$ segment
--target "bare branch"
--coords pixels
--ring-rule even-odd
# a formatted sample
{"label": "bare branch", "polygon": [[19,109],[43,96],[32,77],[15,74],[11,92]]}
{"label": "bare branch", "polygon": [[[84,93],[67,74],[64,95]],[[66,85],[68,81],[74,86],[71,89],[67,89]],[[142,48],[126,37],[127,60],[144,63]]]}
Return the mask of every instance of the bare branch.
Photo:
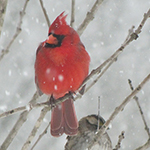
{"label": "bare branch", "polygon": [[112,150],[119,150],[117,149],[121,148],[121,144],[122,140],[126,137],[124,136],[125,132],[123,130],[119,136],[117,146],[116,144],[115,149]]}
{"label": "bare branch", "polygon": [[41,0],[39,0],[41,5],[42,10],[44,14],[48,27],[50,27],[50,21],[48,16],[47,13],[46,9],[44,8],[43,1]]}
{"label": "bare branch", "polygon": [[41,133],[36,141],[30,150],[33,150],[34,148],[41,139],[47,132],[48,129],[50,125],[50,122],[42,133]]}
{"label": "bare branch", "polygon": [[1,114],[0,113],[0,118],[6,117],[15,113],[26,110],[26,106],[21,106],[23,107],[19,107],[5,112]]}
{"label": "bare branch", "polygon": [[0,34],[1,36],[1,32],[4,20],[6,9],[7,4],[7,0],[0,0]]}
{"label": "bare branch", "polygon": [[[150,139],[150,131],[145,118],[144,115],[144,114],[141,107],[137,96],[136,95],[132,98],[135,99],[136,102],[138,107],[143,121],[145,126],[145,129]],[[128,81],[128,82],[132,91],[134,90],[134,88],[132,84],[132,82],[129,78]]]}
{"label": "bare branch", "polygon": [[71,17],[70,26],[73,27],[74,26],[75,18],[75,0],[72,0],[71,7]]}
{"label": "bare branch", "polygon": [[[141,116],[145,126],[145,129],[149,137],[148,141],[143,145],[136,149],[137,150],[144,150],[150,147],[150,133],[146,120],[144,116],[144,114],[141,107],[137,96],[135,95],[133,98],[136,102],[138,106]],[[128,81],[128,82],[132,91],[134,90],[134,86],[133,88],[132,82],[129,78]]]}
{"label": "bare branch", "polygon": [[32,130],[28,138],[22,148],[22,150],[27,150],[29,147],[31,143],[37,132],[37,131],[41,125],[41,124],[43,120],[43,119],[47,113],[50,109],[49,107],[44,107],[41,111],[41,112],[40,116],[35,124],[35,125]]}
{"label": "bare branch", "polygon": [[[30,112],[30,109],[28,112],[27,110],[21,113],[19,118],[18,119],[16,123],[10,132],[1,146],[0,149],[1,150],[7,149],[8,147],[11,143],[17,134],[19,130],[22,126],[25,121],[26,121],[27,117]],[[33,96],[30,102],[31,103],[35,103],[38,97],[39,97],[37,91]]]}
{"label": "bare branch", "polygon": [[6,54],[9,53],[9,49],[12,44],[18,36],[20,34],[21,30],[22,20],[25,14],[25,12],[27,5],[29,1],[30,0],[26,0],[22,11],[20,13],[20,17],[17,27],[16,31],[12,38],[8,44],[6,48],[7,49],[5,49],[1,51],[0,60],[1,61]]}
{"label": "bare branch", "polygon": [[[133,27],[130,29],[126,39],[125,40],[122,45],[114,54],[98,67],[96,69],[92,70],[90,74],[88,76],[84,81],[81,86],[81,87],[86,84],[89,79],[90,79],[95,75],[100,73],[102,69],[102,68],[107,67],[109,67],[112,63],[116,61],[118,56],[122,53],[125,47],[134,40],[136,40],[138,38],[138,34],[140,34],[141,30],[149,16],[150,16],[150,8],[146,14],[145,12],[143,19],[138,27],[135,31],[135,32],[133,31],[134,27]],[[97,79],[94,81],[95,83],[91,83],[94,84],[96,83],[97,80]],[[97,78],[100,78],[99,75]],[[106,69],[107,71],[107,68]]]}
{"label": "bare branch", "polygon": [[143,145],[136,149],[134,150],[145,150],[150,147],[150,137],[147,142]]}
{"label": "bare branch", "polygon": [[86,28],[89,23],[94,19],[94,16],[96,12],[97,11],[99,6],[100,6],[103,1],[104,0],[96,0],[95,4],[93,6],[90,11],[86,14],[86,17],[77,30],[78,34],[81,35]]}
{"label": "bare branch", "polygon": [[144,17],[141,22],[139,26],[135,31],[136,34],[139,34],[141,31],[146,21],[150,16],[150,8],[147,13],[144,14]]}
{"label": "bare branch", "polygon": [[96,133],[94,138],[93,136],[93,142],[91,142],[91,144],[90,148],[94,145],[98,136],[102,136],[103,133],[105,133],[110,124],[119,113],[124,109],[128,102],[129,103],[132,99],[143,87],[150,79],[150,74],[148,74],[146,78],[134,89],[136,90],[133,90],[133,92],[125,98],[125,100],[117,107],[116,108],[109,118],[101,128],[97,134]]}

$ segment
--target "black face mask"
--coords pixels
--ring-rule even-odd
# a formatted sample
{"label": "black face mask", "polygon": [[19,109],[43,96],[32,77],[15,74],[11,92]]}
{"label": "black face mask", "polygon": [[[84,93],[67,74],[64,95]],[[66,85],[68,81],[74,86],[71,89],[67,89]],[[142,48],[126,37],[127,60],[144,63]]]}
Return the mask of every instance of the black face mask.
{"label": "black face mask", "polygon": [[63,35],[59,35],[50,33],[49,36],[52,34],[53,36],[57,38],[58,42],[57,44],[51,44],[47,43],[46,42],[45,47],[55,48],[56,47],[60,47],[62,43],[62,39],[63,40],[65,36]]}

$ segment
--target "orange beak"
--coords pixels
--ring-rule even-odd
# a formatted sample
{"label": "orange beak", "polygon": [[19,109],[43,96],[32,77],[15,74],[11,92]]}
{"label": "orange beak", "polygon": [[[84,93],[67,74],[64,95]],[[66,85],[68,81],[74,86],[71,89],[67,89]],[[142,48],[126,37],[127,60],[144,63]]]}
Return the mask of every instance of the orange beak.
{"label": "orange beak", "polygon": [[57,45],[58,43],[58,42],[57,38],[52,35],[54,34],[50,34],[47,40],[46,39],[46,43]]}

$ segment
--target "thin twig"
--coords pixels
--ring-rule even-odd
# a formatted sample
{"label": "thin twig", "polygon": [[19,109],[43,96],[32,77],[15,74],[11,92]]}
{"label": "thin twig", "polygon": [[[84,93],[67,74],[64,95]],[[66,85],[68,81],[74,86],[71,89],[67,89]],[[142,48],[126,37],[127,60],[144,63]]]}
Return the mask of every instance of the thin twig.
{"label": "thin twig", "polygon": [[5,13],[6,12],[7,0],[0,0],[0,34],[1,36],[1,32],[4,21]]}
{"label": "thin twig", "polygon": [[44,8],[43,1],[41,0],[39,0],[40,2],[41,7],[45,17],[48,27],[50,27],[50,21],[48,16],[47,13],[46,9]]}
{"label": "thin twig", "polygon": [[[100,118],[100,95],[98,98],[98,118]],[[100,127],[100,123],[98,119],[97,130],[98,131]]]}
{"label": "thin twig", "polygon": [[136,149],[134,150],[145,150],[150,147],[150,137],[147,142],[143,145]]}
{"label": "thin twig", "polygon": [[[21,113],[16,123],[8,135],[3,143],[0,148],[0,150],[4,150],[8,148],[8,147],[11,143],[17,134],[19,130],[22,126],[25,121],[26,121],[27,117],[31,110],[31,108],[28,112],[27,110]],[[39,97],[37,91],[33,96],[30,102],[31,103],[35,103],[38,97]]]}
{"label": "thin twig", "polygon": [[150,79],[150,74],[148,74],[144,79],[135,89],[134,91],[133,89],[133,92],[125,98],[125,100],[117,107],[116,108],[109,118],[101,128],[97,134],[96,133],[94,138],[93,136],[93,142],[91,142],[91,144],[89,148],[90,148],[98,141],[96,140],[100,135],[101,137],[103,133],[105,133],[110,124],[115,118],[125,107],[132,99],[143,87]]}
{"label": "thin twig", "polygon": [[74,27],[75,17],[75,0],[72,0],[71,7],[71,17],[70,26],[73,27]]}
{"label": "thin twig", "polygon": [[19,107],[5,112],[1,114],[0,113],[0,118],[6,117],[16,113],[19,112],[26,110],[26,106],[21,106],[23,107]]}
{"label": "thin twig", "polygon": [[86,14],[86,17],[77,30],[78,34],[81,35],[86,28],[89,23],[94,19],[94,16],[96,12],[97,11],[99,6],[100,6],[103,1],[104,0],[96,0],[95,4],[93,6],[90,11]]}
{"label": "thin twig", "polygon": [[119,136],[117,144],[113,150],[119,150],[117,149],[121,148],[121,143],[124,138],[125,138],[124,133],[125,135],[125,131],[122,131],[120,135]]}
{"label": "thin twig", "polygon": [[47,113],[50,109],[49,107],[44,107],[41,111],[40,117],[39,117],[34,126],[31,132],[26,141],[21,150],[27,150],[29,147],[31,143],[37,132],[37,131],[41,125],[41,124],[43,120],[43,119]]}
{"label": "thin twig", "polygon": [[12,38],[8,44],[5,50],[4,48],[1,52],[0,58],[0,62],[6,54],[9,53],[9,48],[10,48],[12,44],[18,36],[20,33],[22,29],[21,28],[23,17],[24,17],[26,8],[29,1],[30,0],[26,0],[22,11],[20,12],[20,16],[16,31]]}
{"label": "thin twig", "polygon": [[[145,118],[144,115],[144,114],[141,107],[137,96],[136,95],[132,98],[135,100],[138,107],[143,121],[145,126],[145,129],[147,133],[149,138],[150,138],[150,131]],[[128,82],[132,91],[134,90],[134,88],[132,84],[132,82],[129,78],[128,81]]]}
{"label": "thin twig", "polygon": [[[140,112],[142,119],[144,123],[146,132],[147,132],[148,136],[149,137],[147,142],[143,145],[136,149],[137,150],[145,150],[150,147],[150,133],[149,128],[147,124],[146,120],[144,116],[144,114],[141,107],[137,96],[136,95],[132,98],[135,100]],[[132,91],[134,90],[134,88],[132,84],[132,82],[129,78],[128,81],[128,82]]]}
{"label": "thin twig", "polygon": [[42,133],[41,133],[36,141],[30,150],[33,150],[34,148],[41,139],[47,132],[48,129],[50,125],[50,122]]}

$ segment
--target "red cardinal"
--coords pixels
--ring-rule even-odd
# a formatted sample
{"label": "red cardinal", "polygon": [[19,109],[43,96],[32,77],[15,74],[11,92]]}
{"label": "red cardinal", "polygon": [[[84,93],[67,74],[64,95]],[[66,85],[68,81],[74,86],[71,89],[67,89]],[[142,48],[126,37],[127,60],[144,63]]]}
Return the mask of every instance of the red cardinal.
{"label": "red cardinal", "polygon": [[[40,44],[37,50],[36,56],[35,67],[35,81],[38,88],[38,91],[52,96],[56,100],[64,95],[69,92],[75,92],[80,86],[88,74],[89,68],[90,57],[86,51],[84,46],[80,40],[79,36],[76,31],[67,24],[65,18],[66,20],[67,15],[64,16],[64,12],[58,16],[49,28],[48,37],[45,41]],[[78,123],[73,103],[73,99],[70,98],[53,108],[51,118],[51,132],[52,136],[61,136],[64,132],[68,135],[76,135],[78,128]]]}

